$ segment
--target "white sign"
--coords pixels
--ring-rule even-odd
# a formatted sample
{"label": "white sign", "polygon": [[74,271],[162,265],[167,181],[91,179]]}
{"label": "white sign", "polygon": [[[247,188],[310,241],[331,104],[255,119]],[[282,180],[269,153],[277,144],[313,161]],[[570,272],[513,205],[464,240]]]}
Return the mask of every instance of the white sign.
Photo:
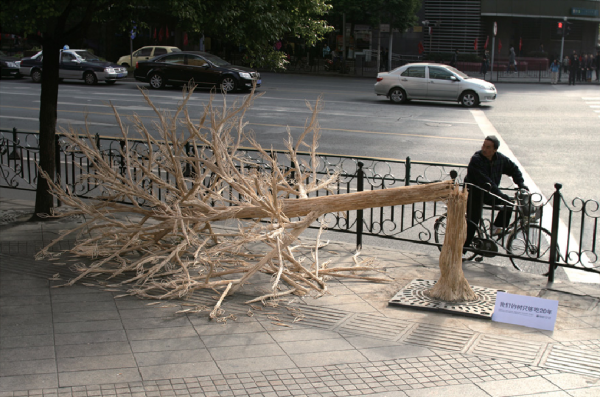
{"label": "white sign", "polygon": [[498,23],[494,22],[493,31],[495,37],[497,34],[497,24]]}
{"label": "white sign", "polygon": [[558,301],[534,297],[511,294],[503,292],[498,292],[496,298],[495,307],[492,317],[492,321],[500,322],[524,326],[539,329],[553,331],[556,321],[558,306]]}

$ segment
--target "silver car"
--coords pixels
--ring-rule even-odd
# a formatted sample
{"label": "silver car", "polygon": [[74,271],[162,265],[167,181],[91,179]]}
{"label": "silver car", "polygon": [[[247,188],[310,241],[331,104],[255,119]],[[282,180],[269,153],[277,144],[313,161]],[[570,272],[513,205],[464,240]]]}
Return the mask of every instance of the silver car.
{"label": "silver car", "polygon": [[[127,77],[128,72],[126,67],[123,67],[116,64],[104,61],[86,50],[68,49],[60,49],[59,70],[59,79],[74,79],[83,80],[87,85],[92,85],[102,81],[108,84],[113,84],[117,81]],[[41,83],[42,79],[43,52],[41,51],[30,58],[23,58],[20,64],[20,74],[31,77],[34,82]]]}
{"label": "silver car", "polygon": [[390,72],[378,73],[374,89],[377,95],[386,96],[394,103],[403,103],[411,99],[460,102],[464,107],[473,107],[482,102],[490,102],[496,100],[497,92],[495,86],[487,81],[470,77],[458,70],[448,65],[431,63],[413,63],[397,68]]}

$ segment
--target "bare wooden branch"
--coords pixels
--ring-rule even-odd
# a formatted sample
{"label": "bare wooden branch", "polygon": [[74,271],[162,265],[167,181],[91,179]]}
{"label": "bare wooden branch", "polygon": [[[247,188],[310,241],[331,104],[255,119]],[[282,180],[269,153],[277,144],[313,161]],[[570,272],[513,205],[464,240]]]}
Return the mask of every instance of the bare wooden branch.
{"label": "bare wooden branch", "polygon": [[[83,214],[87,220],[85,224],[62,235],[39,253],[38,258],[51,256],[50,247],[74,232],[87,231],[69,252],[73,255],[90,258],[92,262],[75,268],[81,274],[64,285],[71,285],[87,276],[127,276],[120,284],[129,286],[128,295],[157,299],[181,299],[201,289],[219,290],[220,298],[209,316],[218,319],[225,296],[235,293],[259,272],[271,275],[271,292],[251,301],[274,299],[286,294],[305,295],[312,291],[322,295],[327,289],[326,279],[334,277],[383,282],[388,279],[368,275],[378,271],[375,267],[355,261],[356,267],[337,267],[331,262],[319,263],[320,232],[313,252],[315,261],[303,265],[294,255],[291,244],[323,214],[376,207],[446,199],[452,191],[452,182],[347,194],[309,197],[312,192],[329,189],[338,179],[338,170],[318,176],[319,162],[317,151],[320,129],[317,115],[323,105],[320,97],[314,105],[306,104],[312,112],[299,139],[294,143],[290,134],[284,144],[292,167],[283,169],[274,154],[261,148],[242,118],[257,96],[253,93],[229,107],[225,96],[221,108],[216,107],[212,95],[196,121],[186,107],[193,90],[184,91],[181,103],[173,114],[169,114],[157,108],[142,89],[146,102],[159,118],[150,130],[144,118],[134,115],[131,130],[124,126],[117,110],[112,107],[122,135],[121,163],[97,148],[88,128],[82,138],[75,130],[62,130],[70,147],[87,158],[95,171],[88,175],[82,168],[79,180],[101,185],[102,194],[91,200],[83,200],[49,180],[50,191],[66,205],[53,216]],[[244,144],[254,148],[264,168],[258,168],[256,160],[240,149]],[[227,221],[234,231],[219,233],[215,231],[215,221]],[[309,149],[309,160],[303,160],[297,153],[302,146]],[[165,193],[161,201],[155,193],[159,189]],[[290,288],[282,292],[282,282]]]}

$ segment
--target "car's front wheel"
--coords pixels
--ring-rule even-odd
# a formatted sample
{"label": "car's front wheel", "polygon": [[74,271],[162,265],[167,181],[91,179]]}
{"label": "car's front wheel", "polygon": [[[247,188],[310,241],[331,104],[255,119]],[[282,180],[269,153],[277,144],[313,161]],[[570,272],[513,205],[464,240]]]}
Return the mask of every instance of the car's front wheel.
{"label": "car's front wheel", "polygon": [[235,79],[231,76],[226,76],[224,77],[223,77],[220,83],[220,88],[223,93],[227,93],[235,91],[237,88],[237,83]]}
{"label": "car's front wheel", "polygon": [[33,82],[37,83],[41,83],[42,79],[42,71],[39,69],[34,69],[31,73],[31,77]]}
{"label": "car's front wheel", "polygon": [[471,91],[467,91],[462,94],[460,98],[460,102],[463,106],[468,107],[468,108],[477,106],[479,103],[479,98],[477,94],[475,92]]}
{"label": "car's front wheel", "polygon": [[97,84],[97,78],[95,74],[91,72],[87,72],[84,76],[84,80],[85,84],[89,85],[93,85]]}
{"label": "car's front wheel", "polygon": [[404,103],[406,102],[406,95],[405,91],[401,88],[396,87],[396,88],[391,89],[389,93],[389,97],[390,101],[397,104]]}
{"label": "car's front wheel", "polygon": [[165,87],[165,83],[164,79],[162,75],[158,73],[154,73],[150,76],[149,83],[151,88],[156,89],[161,89]]}

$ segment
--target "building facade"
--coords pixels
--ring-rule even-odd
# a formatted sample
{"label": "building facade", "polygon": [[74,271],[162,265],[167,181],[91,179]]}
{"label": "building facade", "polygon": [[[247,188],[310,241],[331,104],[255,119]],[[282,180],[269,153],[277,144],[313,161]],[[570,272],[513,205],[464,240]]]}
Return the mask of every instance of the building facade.
{"label": "building facade", "polygon": [[[485,49],[491,51],[492,41],[496,42],[494,52],[499,56],[507,56],[511,44],[520,57],[534,56],[559,57],[562,47],[565,54],[570,54],[574,50],[580,53],[594,53],[600,45],[599,29],[600,23],[600,0],[423,0],[423,6],[419,15],[425,23],[422,29],[422,43],[426,53],[450,53],[457,49],[463,53],[482,54]],[[558,30],[561,21],[566,29],[570,29],[564,39]],[[494,24],[497,28],[494,37]]]}

